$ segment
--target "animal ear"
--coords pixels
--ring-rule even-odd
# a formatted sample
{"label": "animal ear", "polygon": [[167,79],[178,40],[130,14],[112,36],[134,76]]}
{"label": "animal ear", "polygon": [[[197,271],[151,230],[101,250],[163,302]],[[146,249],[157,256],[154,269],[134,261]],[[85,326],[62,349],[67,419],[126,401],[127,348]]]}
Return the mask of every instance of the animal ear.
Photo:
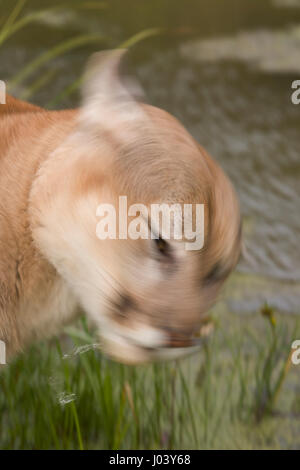
{"label": "animal ear", "polygon": [[92,55],[88,62],[85,73],[82,88],[82,96],[83,98],[80,115],[80,120],[83,125],[87,125],[91,129],[96,128],[98,133],[101,127],[105,130],[119,129],[120,133],[123,125],[128,129],[129,125],[140,121],[146,118],[145,113],[135,97],[141,94],[141,87],[132,79],[130,83],[121,79],[120,74],[120,65],[126,53],[126,49],[118,49],[96,53]]}

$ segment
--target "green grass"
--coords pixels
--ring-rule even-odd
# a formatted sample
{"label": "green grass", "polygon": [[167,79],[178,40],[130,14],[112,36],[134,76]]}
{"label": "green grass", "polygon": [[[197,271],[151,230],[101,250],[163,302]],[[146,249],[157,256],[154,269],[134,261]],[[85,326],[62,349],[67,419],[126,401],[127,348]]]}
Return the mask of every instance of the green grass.
{"label": "green grass", "polygon": [[279,318],[275,327],[260,315],[242,319],[232,314],[217,325],[214,332],[201,352],[195,356],[180,361],[136,367],[117,364],[105,358],[94,344],[98,341],[84,324],[72,327],[60,339],[38,345],[3,368],[0,378],[0,449],[126,449],[187,448],[300,448],[299,437],[296,430],[300,423],[298,382],[300,370],[289,362],[291,341],[298,336],[295,320]]}

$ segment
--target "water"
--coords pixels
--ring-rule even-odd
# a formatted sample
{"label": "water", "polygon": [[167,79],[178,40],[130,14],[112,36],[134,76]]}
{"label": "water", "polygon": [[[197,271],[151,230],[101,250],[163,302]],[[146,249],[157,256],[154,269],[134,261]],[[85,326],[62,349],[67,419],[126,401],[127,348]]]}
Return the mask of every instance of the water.
{"label": "water", "polygon": [[63,355],[63,359],[71,359],[76,356],[82,354],[83,354],[92,350],[95,350],[100,349],[101,345],[100,343],[95,343],[91,344],[86,344],[75,348],[71,353],[65,354]]}
{"label": "water", "polygon": [[[168,34],[149,39],[135,47],[129,57],[129,70],[138,77],[145,90],[149,102],[166,109],[178,117],[198,140],[214,157],[231,177],[240,198],[244,224],[244,233],[247,257],[242,259],[226,293],[227,305],[239,312],[254,311],[266,299],[280,311],[299,313],[300,287],[300,252],[299,247],[300,211],[300,141],[299,136],[300,106],[293,105],[290,98],[292,81],[300,78],[300,2],[296,0],[247,0],[205,1],[153,0],[149,2],[138,0],[110,1],[108,9],[96,11],[68,10],[63,14],[53,14],[44,19],[43,24],[24,29],[0,49],[1,79],[9,79],[29,60],[56,43],[79,34],[94,32],[104,34],[107,40],[98,46],[84,47],[56,60],[51,64],[56,73],[49,84],[34,96],[34,101],[40,104],[48,103],[69,83],[78,77],[89,54],[96,49],[115,47],[132,35],[145,28],[156,26],[168,28]],[[78,105],[78,94],[65,99],[60,107]],[[29,4],[40,6],[40,2],[34,1]]]}
{"label": "water", "polygon": [[58,400],[61,406],[64,406],[76,400],[76,394],[72,393],[62,392],[58,394]]}

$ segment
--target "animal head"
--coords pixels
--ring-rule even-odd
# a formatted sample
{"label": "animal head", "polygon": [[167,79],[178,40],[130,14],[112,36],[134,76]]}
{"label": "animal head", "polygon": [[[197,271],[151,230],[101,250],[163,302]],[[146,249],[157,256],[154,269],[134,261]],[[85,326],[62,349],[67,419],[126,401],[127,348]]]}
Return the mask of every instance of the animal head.
{"label": "animal head", "polygon": [[[41,168],[30,198],[35,208],[33,230],[34,237],[43,253],[73,289],[85,311],[98,327],[104,351],[121,362],[135,363],[180,356],[197,348],[195,335],[201,326],[205,313],[215,300],[220,288],[238,260],[240,249],[240,213],[235,193],[225,174],[176,119],[160,109],[138,102],[131,94],[132,87],[125,87],[121,82],[118,70],[123,51],[95,54],[88,65],[83,88],[83,102],[65,137]],[[201,232],[204,244],[192,250],[185,234],[179,239],[172,230],[168,233],[161,218],[155,219],[151,210],[159,204],[178,208],[169,214],[170,227],[183,227],[184,206],[203,205]],[[113,237],[98,236],[97,228],[101,222],[99,207],[105,208],[115,207]],[[150,236],[124,236],[124,227],[130,225],[134,214],[136,230]],[[127,213],[121,206],[126,195]],[[193,227],[197,222],[192,214]],[[134,204],[135,212],[128,211]]]}

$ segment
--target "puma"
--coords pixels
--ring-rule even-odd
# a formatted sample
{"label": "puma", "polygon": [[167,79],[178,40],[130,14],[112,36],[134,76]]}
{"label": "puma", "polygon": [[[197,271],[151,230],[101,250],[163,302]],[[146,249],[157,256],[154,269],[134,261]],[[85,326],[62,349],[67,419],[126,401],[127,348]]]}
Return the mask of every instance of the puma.
{"label": "puma", "polygon": [[[56,334],[66,324],[72,322],[82,309],[99,331],[103,351],[115,359],[129,364],[178,357],[199,348],[195,336],[226,278],[235,267],[240,253],[241,229],[239,205],[233,187],[221,169],[176,119],[163,110],[138,102],[120,79],[119,66],[124,51],[113,51],[93,55],[87,68],[82,90],[82,104],[77,110],[49,111],[8,96],[5,104],[0,105],[0,339],[5,342],[8,359],[23,351],[33,341]],[[99,239],[96,234],[97,208],[101,203],[113,204],[117,209],[119,197],[126,195],[130,204],[141,203],[148,207],[153,203],[204,204],[204,247],[195,251],[184,250],[184,240],[164,239],[161,233],[156,239]]]}

